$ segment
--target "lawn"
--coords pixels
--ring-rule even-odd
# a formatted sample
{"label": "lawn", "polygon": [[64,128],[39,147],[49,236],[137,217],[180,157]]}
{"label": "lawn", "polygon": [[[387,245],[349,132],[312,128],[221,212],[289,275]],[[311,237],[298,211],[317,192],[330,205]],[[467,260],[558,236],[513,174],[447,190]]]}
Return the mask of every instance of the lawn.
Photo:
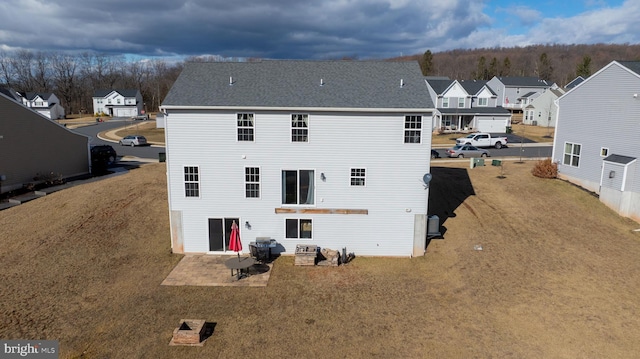
{"label": "lawn", "polygon": [[[512,125],[512,129],[514,134],[524,137],[536,142],[543,143],[548,143],[553,141],[554,128],[526,125],[521,123]],[[455,145],[455,139],[466,136],[468,134],[455,133],[450,134],[432,134],[432,144],[437,145],[442,145],[446,144],[451,146]]]}
{"label": "lawn", "polygon": [[[498,167],[488,166],[469,169],[467,161],[434,166],[430,192],[430,208],[443,219],[444,238],[430,241],[425,257],[405,258],[356,258],[345,267],[294,267],[292,256],[276,259],[268,287],[172,287],[159,285],[182,256],[170,252],[165,163],[147,164],[129,173],[76,187],[0,212],[0,270],[3,286],[0,296],[0,339],[51,339],[60,341],[60,358],[256,358],[428,358],[631,358],[640,353],[640,237],[640,224],[620,217],[600,203],[593,195],[563,181],[538,179],[530,175],[532,163],[505,162],[503,180]],[[216,323],[215,332],[202,347],[168,347],[172,332],[181,318],[199,318]]]}

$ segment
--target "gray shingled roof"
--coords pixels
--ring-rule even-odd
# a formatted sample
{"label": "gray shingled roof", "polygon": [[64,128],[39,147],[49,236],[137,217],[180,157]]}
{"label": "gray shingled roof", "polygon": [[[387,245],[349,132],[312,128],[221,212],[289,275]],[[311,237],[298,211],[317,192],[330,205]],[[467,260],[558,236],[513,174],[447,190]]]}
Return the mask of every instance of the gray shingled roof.
{"label": "gray shingled roof", "polygon": [[176,107],[189,106],[216,107],[319,108],[433,108],[425,81],[417,62],[359,61],[309,61],[287,60],[264,60],[257,62],[231,62],[187,63],[163,102],[162,106]]}
{"label": "gray shingled roof", "polygon": [[640,61],[618,61],[621,65],[629,69],[639,75],[640,75]]}
{"label": "gray shingled roof", "polygon": [[536,77],[497,77],[505,86],[509,86],[532,87],[549,87],[551,84],[544,80],[542,80]]}
{"label": "gray shingled roof", "polygon": [[431,87],[436,93],[436,94],[440,95],[444,93],[454,81],[455,80],[447,79],[427,79],[427,81]]}
{"label": "gray shingled roof", "polygon": [[136,97],[138,90],[134,89],[98,89],[100,90],[95,90],[93,97],[104,97],[108,95],[112,92],[114,91],[118,93],[124,97]]}
{"label": "gray shingled roof", "polygon": [[622,164],[627,164],[637,159],[634,157],[626,156],[613,154],[605,158],[604,161],[612,162]]}
{"label": "gray shingled roof", "polygon": [[477,95],[485,85],[488,90],[494,95],[496,95],[496,93],[487,85],[487,81],[481,80],[461,80],[460,83],[468,94],[472,95]]}

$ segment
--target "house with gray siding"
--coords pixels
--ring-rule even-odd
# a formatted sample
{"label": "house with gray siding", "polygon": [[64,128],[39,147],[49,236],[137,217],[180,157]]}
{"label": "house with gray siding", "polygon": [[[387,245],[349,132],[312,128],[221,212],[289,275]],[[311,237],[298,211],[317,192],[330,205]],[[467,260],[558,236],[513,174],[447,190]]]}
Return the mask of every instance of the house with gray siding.
{"label": "house with gray siding", "polygon": [[414,62],[361,61],[273,61],[250,62],[187,63],[162,104],[165,128],[167,173],[172,249],[175,253],[229,253],[229,237],[232,223],[238,223],[245,253],[249,243],[259,237],[276,239],[279,253],[293,254],[297,245],[316,245],[321,248],[342,249],[364,256],[423,256],[426,244],[429,187],[423,180],[430,171],[431,123],[434,110],[419,65]]}
{"label": "house with gray siding", "polygon": [[638,138],[640,134],[640,62],[614,61],[588,78],[558,99],[558,112],[553,151],[553,161],[558,164],[559,177],[565,179],[599,195],[600,200],[621,215],[640,222],[640,165],[637,160],[640,155],[640,142]]}
{"label": "house with gray siding", "polygon": [[19,189],[28,184],[37,184],[44,179],[52,177],[59,178],[68,178],[88,174],[90,170],[89,138],[71,131],[10,97],[6,96],[3,91],[0,95],[0,158],[0,192],[6,192]]}
{"label": "house with gray siding", "polygon": [[507,109],[514,113],[520,113],[537,97],[551,87],[555,87],[554,84],[542,79],[535,77],[509,77],[495,76],[487,82],[488,86],[495,91],[497,98],[497,105]]}
{"label": "house with gray siding", "polygon": [[439,133],[460,132],[473,132],[477,131],[484,132],[502,133],[506,131],[506,127],[510,126],[511,112],[501,107],[497,107],[497,94],[488,86],[486,81],[476,80],[465,80],[461,81],[437,78],[426,78],[430,96],[432,101],[436,106],[432,130]]}
{"label": "house with gray siding", "polygon": [[525,107],[524,114],[523,123],[527,125],[531,125],[545,127],[555,127],[555,123],[557,115],[557,107],[556,100],[566,92],[559,88],[550,88],[532,101],[529,105]]}

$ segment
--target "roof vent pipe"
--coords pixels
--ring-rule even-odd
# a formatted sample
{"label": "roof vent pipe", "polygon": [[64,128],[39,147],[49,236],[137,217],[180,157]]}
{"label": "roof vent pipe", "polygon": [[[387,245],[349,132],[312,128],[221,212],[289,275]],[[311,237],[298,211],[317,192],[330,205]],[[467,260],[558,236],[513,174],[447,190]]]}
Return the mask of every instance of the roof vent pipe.
{"label": "roof vent pipe", "polygon": [[402,78],[400,81],[400,87],[404,87],[404,81]]}
{"label": "roof vent pipe", "polygon": [[324,86],[324,81],[321,77],[320,82],[320,86]]}
{"label": "roof vent pipe", "polygon": [[229,85],[233,85],[234,84],[233,77],[230,76],[229,79]]}

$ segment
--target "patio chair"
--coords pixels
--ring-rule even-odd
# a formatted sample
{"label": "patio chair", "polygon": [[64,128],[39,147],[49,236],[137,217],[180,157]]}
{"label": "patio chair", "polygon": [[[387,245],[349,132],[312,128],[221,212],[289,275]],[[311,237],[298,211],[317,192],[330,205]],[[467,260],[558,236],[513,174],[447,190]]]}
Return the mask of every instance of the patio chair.
{"label": "patio chair", "polygon": [[261,256],[259,252],[258,247],[253,244],[249,244],[250,254],[251,257],[258,262],[258,263],[263,264],[263,258],[261,258]]}

